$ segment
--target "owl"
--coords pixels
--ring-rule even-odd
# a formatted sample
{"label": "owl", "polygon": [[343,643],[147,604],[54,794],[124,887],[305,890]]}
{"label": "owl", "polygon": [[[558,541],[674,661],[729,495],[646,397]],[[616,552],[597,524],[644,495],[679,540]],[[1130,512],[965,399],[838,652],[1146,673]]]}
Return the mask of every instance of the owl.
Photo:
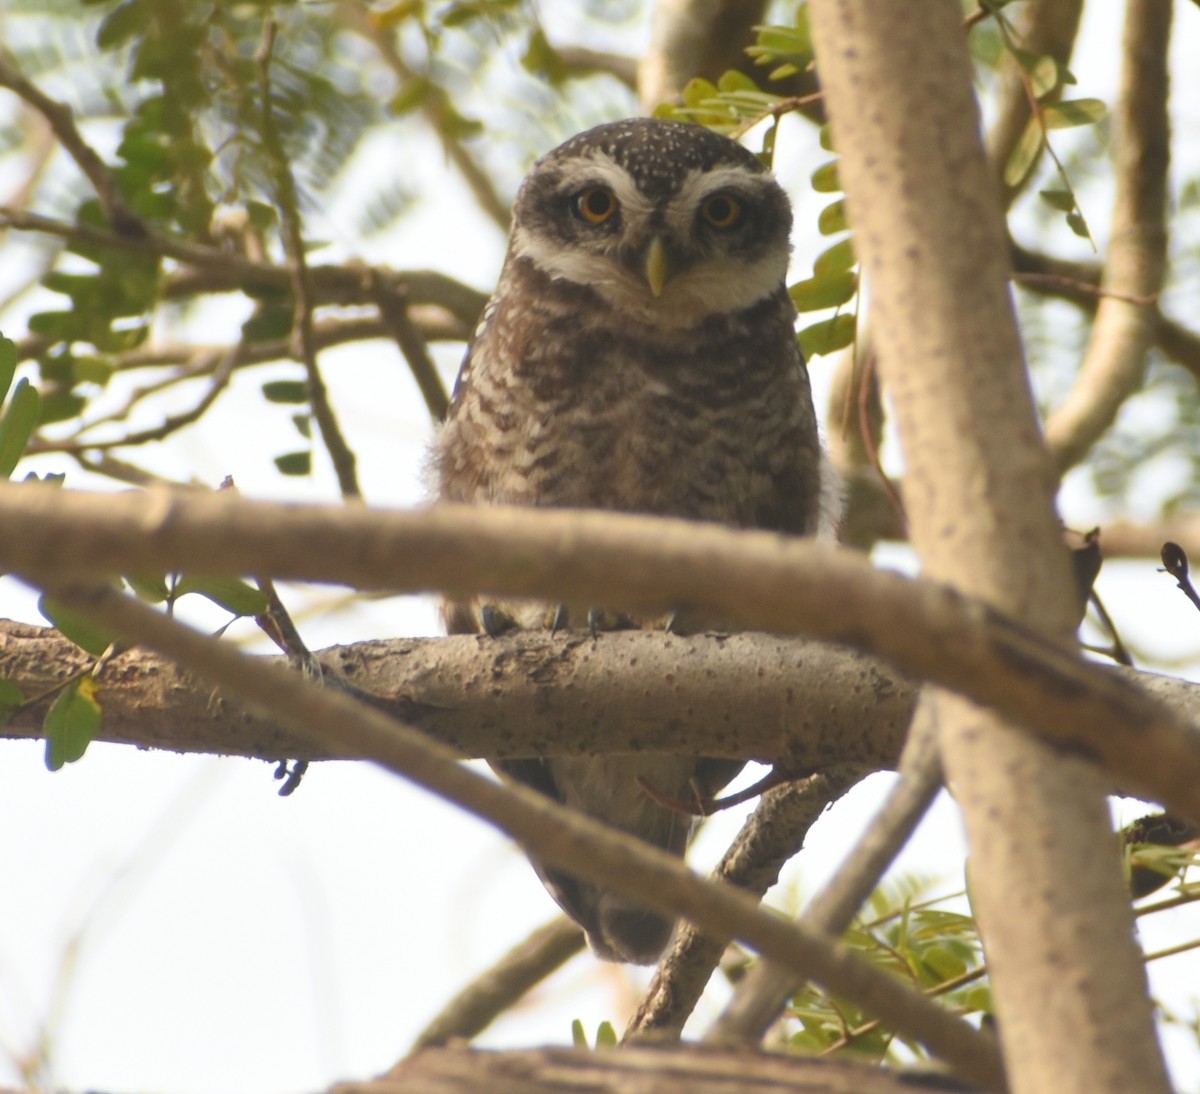
{"label": "owl", "polygon": [[[795,312],[785,287],[792,213],[785,193],[756,157],[737,143],[698,125],[645,117],[601,125],[570,139],[535,163],[516,197],[509,244],[499,283],[468,348],[446,421],[434,443],[432,466],[437,495],[447,501],[485,505],[572,507],[652,514],[800,534],[815,532],[821,511],[821,452],[807,372],[794,335]],[[742,764],[703,756],[624,755],[499,761],[497,771],[624,832],[681,856],[693,826],[692,816],[668,804],[714,795]],[[578,875],[532,862],[559,905],[584,928],[594,953],[607,960],[650,964],[663,952],[675,925],[672,921]],[[449,603],[443,609],[449,631],[497,633],[511,628],[662,627],[664,620],[615,615],[600,605]],[[718,620],[675,615],[675,628],[719,627]]]}

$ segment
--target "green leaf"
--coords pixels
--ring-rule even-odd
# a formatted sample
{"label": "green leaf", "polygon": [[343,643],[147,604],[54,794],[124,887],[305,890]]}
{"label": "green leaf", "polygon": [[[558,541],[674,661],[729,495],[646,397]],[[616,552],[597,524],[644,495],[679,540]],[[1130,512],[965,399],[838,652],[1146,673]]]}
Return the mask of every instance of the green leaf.
{"label": "green leaf", "polygon": [[812,174],[810,179],[813,190],[820,193],[841,192],[842,188],[840,184],[838,168],[839,160],[834,160],[817,168]]}
{"label": "green leaf", "polygon": [[682,99],[685,106],[692,107],[698,107],[708,100],[716,97],[718,93],[717,87],[706,79],[695,77],[688,81],[682,90]]}
{"label": "green leaf", "polygon": [[140,599],[148,603],[161,603],[167,600],[170,593],[166,580],[162,577],[156,576],[151,577],[130,575],[125,575],[124,579]]}
{"label": "green leaf", "polygon": [[1085,219],[1080,212],[1071,212],[1066,219],[1068,225],[1074,234],[1083,239],[1091,240],[1091,235]]}
{"label": "green leaf", "polygon": [[844,314],[810,326],[800,331],[797,336],[803,353],[806,359],[816,356],[829,354],[849,346],[854,342],[856,330],[856,315]]}
{"label": "green leaf", "polygon": [[175,591],[177,597],[190,593],[201,595],[238,616],[251,616],[263,613],[267,606],[267,595],[261,590],[237,578],[211,578],[184,574],[176,586]]}
{"label": "green leaf", "polygon": [[597,1030],[596,1041],[595,1043],[597,1048],[613,1048],[617,1046],[618,1042],[614,1027],[609,1021],[606,1020],[601,1022]]}
{"label": "green leaf", "polygon": [[857,261],[854,251],[852,238],[848,238],[838,242],[816,257],[813,264],[814,274],[817,278],[823,278],[835,273],[853,268]]}
{"label": "green leaf", "polygon": [[819,128],[819,144],[822,149],[828,152],[832,152],[836,151],[833,140],[831,127],[827,122]]}
{"label": "green leaf", "polygon": [[844,200],[838,200],[823,208],[818,217],[818,229],[822,235],[834,235],[849,229]]}
{"label": "green leaf", "polygon": [[290,333],[293,323],[293,313],[290,300],[283,301],[283,306],[266,306],[252,314],[242,325],[242,337],[249,341],[262,341],[283,338]]}
{"label": "green leaf", "polygon": [[413,112],[421,107],[433,91],[433,86],[430,80],[423,76],[417,76],[407,80],[404,84],[388,103],[388,111],[396,118]]}
{"label": "green leaf", "polygon": [[17,385],[7,408],[0,418],[0,479],[7,479],[12,473],[20,459],[41,416],[41,400],[37,389],[30,385],[26,378],[22,378]]}
{"label": "green leaf", "polygon": [[17,363],[17,352],[15,343],[10,339],[0,334],[0,405],[3,402],[10,388],[14,376]]}
{"label": "green leaf", "polygon": [[40,421],[44,424],[67,420],[79,416],[86,404],[86,397],[65,389],[50,390],[41,400]]}
{"label": "green leaf", "polygon": [[24,697],[18,687],[10,681],[0,678],[0,726],[7,725],[15,711],[24,703]]}
{"label": "green leaf", "polygon": [[59,632],[78,646],[94,656],[101,656],[116,639],[116,635],[101,626],[84,619],[43,594],[38,603],[39,610]]}
{"label": "green leaf", "polygon": [[731,69],[723,73],[719,78],[717,86],[719,90],[724,93],[746,92],[759,93],[760,90],[754,80],[745,73],[735,69]]}
{"label": "green leaf", "polygon": [[590,1047],[587,1040],[583,1025],[580,1019],[577,1018],[572,1020],[571,1026],[572,1042],[574,1047],[578,1049],[587,1049]]}
{"label": "green leaf", "polygon": [[789,287],[789,295],[799,312],[810,312],[832,307],[838,307],[850,300],[857,290],[858,279],[856,273],[849,271],[836,271],[821,277],[816,277],[799,282]]}
{"label": "green leaf", "polygon": [[308,385],[306,380],[277,380],[265,382],[262,386],[263,393],[268,402],[280,404],[303,404],[308,402]]}
{"label": "green leaf", "polygon": [[1016,47],[1011,47],[1011,54],[1029,76],[1031,86],[1036,98],[1040,99],[1055,89],[1060,83],[1060,73],[1058,63],[1051,55],[1037,55]]}
{"label": "green leaf", "polygon": [[1049,104],[1043,108],[1043,114],[1047,128],[1058,129],[1093,124],[1103,119],[1108,111],[1106,105],[1101,99],[1087,98]]}
{"label": "green leaf", "polygon": [[1037,117],[1031,117],[1005,165],[1004,180],[1006,186],[1015,187],[1022,182],[1032,167],[1041,150],[1044,137],[1043,129]]}
{"label": "green leaf", "polygon": [[1076,202],[1074,195],[1070,191],[1062,190],[1042,190],[1038,192],[1042,200],[1056,210],[1066,213],[1070,213],[1075,210]]}
{"label": "green leaf", "polygon": [[312,456],[310,449],[288,453],[275,457],[274,461],[277,468],[282,474],[293,476],[300,476],[307,475],[311,472]]}
{"label": "green leaf", "polygon": [[292,415],[292,421],[299,434],[307,440],[311,440],[312,436],[312,415],[308,413],[298,413]]}
{"label": "green leaf", "polygon": [[66,764],[80,759],[100,728],[102,720],[102,709],[95,697],[96,683],[91,677],[83,677],[70,683],[58,696],[47,713],[43,726],[46,742],[45,762],[49,770],[56,771]]}
{"label": "green leaf", "polygon": [[138,34],[144,32],[148,21],[155,22],[150,17],[143,0],[128,0],[109,13],[101,23],[97,33],[97,45],[103,50],[110,50],[118,48],[126,44]]}

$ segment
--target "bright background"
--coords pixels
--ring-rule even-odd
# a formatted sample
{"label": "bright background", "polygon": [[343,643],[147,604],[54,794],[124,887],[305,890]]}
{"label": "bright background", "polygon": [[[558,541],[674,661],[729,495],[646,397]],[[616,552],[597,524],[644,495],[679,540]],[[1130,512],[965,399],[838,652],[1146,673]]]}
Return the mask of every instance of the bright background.
{"label": "bright background", "polygon": [[[0,765],[0,1084],[18,1082],[21,1061],[47,1037],[52,1068],[43,1083],[70,1089],[268,1092],[320,1088],[337,1078],[371,1076],[390,1065],[449,997],[556,910],[520,854],[490,828],[413,786],[364,764],[315,764],[293,798],[279,799],[269,764],[146,752],[96,744],[82,762],[53,775],[44,768],[40,743],[3,742]],[[427,195],[418,213],[364,247],[352,244],[353,185],[325,213],[330,261],[352,253],[371,262],[437,267],[483,289],[495,282],[504,238],[474,207],[431,137],[414,137],[410,127],[402,144],[373,140],[347,179],[403,169]],[[375,505],[410,505],[424,498],[420,469],[431,432],[417,393],[393,348],[383,344],[321,355],[333,403],[356,450],[366,497]],[[204,425],[158,447],[153,459],[164,474],[215,485],[231,473],[246,496],[333,500],[336,484],[320,458],[311,479],[283,479],[270,460],[297,443],[287,408],[263,407],[258,373],[237,378]],[[590,1032],[606,1018],[620,1029],[649,973],[603,965],[580,955],[480,1039],[490,1046],[569,1041],[573,1017]],[[1200,617],[1150,561],[1108,563],[1097,586],[1131,647],[1194,678],[1200,664]],[[376,637],[438,633],[431,604],[411,598],[374,601],[345,611],[337,594],[287,592],[312,647]],[[888,784],[880,774],[824,815],[773,899],[789,907],[827,876]],[[943,799],[897,866],[938,879],[936,891],[960,890],[964,850],[956,809]],[[1200,26],[1190,6],[1179,5],[1175,65],[1178,156],[1200,149],[1200,75],[1185,55]],[[1117,5],[1096,8],[1074,66],[1080,96],[1109,94],[1119,29]],[[816,253],[806,175],[822,159],[808,130],[796,125],[781,140],[780,174],[798,201],[798,257]],[[1155,993],[1186,1022],[1196,1023],[1200,963],[1193,953],[1152,965]],[[1166,1043],[1180,1089],[1200,1090],[1200,1056],[1194,1036],[1168,1029]],[[1109,517],[1078,476],[1071,476],[1062,499],[1067,524],[1085,529]],[[1197,916],[1187,910],[1142,925],[1148,951],[1195,937]],[[713,863],[744,814],[721,817],[706,830],[692,857],[699,869]],[[41,623],[32,596],[10,579],[0,579],[0,616]],[[572,130],[570,119],[529,119],[543,151]],[[1143,517],[1178,469],[1168,465],[1148,470]],[[724,993],[718,983],[699,1009],[698,1022],[714,1014]],[[1104,194],[1085,209],[1101,232],[1108,216]],[[881,551],[881,564],[908,568],[906,551]],[[447,381],[454,377],[458,350],[438,355]],[[812,364],[818,392],[828,387],[828,362]],[[224,617],[200,611],[195,621],[216,628]],[[1128,413],[1154,414],[1154,402],[1143,400]],[[300,367],[283,365],[279,376],[299,376]],[[70,485],[89,485],[72,469]]]}

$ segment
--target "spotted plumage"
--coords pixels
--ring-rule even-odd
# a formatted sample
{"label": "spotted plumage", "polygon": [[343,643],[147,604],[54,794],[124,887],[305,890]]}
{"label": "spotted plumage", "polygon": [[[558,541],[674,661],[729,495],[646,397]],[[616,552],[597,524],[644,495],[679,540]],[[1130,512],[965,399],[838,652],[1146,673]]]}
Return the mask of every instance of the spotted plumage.
{"label": "spotted plumage", "polygon": [[[820,451],[807,374],[794,337],[794,310],[785,288],[791,214],[786,195],[755,156],[737,144],[696,125],[637,118],[598,127],[568,141],[536,163],[517,194],[508,254],[495,293],[467,352],[448,418],[435,444],[433,463],[438,495],[445,500],[482,504],[594,508],[659,514],[802,534],[815,532],[821,508]],[[691,830],[690,818],[651,799],[638,783],[639,777],[670,801],[716,792],[740,765],[695,757],[638,755],[505,762],[500,771],[616,827],[681,855]],[[562,907],[585,928],[594,951],[610,960],[652,962],[668,942],[673,923],[612,892],[536,862],[535,868]],[[662,621],[621,618],[579,606],[459,603],[445,606],[450,630],[495,632],[512,627],[662,625]]]}

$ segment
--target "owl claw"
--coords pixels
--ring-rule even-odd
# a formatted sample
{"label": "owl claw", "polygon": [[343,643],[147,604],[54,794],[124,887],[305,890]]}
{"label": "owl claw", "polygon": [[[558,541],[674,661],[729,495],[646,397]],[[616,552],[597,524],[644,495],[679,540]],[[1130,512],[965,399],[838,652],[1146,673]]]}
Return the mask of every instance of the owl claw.
{"label": "owl claw", "polygon": [[655,802],[668,810],[688,816],[707,816],[712,810],[713,799],[704,793],[694,779],[689,783],[694,797],[691,803],[665,794],[642,776],[637,776],[636,782],[640,789]]}
{"label": "owl claw", "polygon": [[566,604],[559,604],[555,609],[550,622],[550,632],[552,636],[558,633],[558,631],[567,628],[569,621],[569,610]]}
{"label": "owl claw", "polygon": [[705,817],[748,801],[797,777],[792,773],[773,767],[768,774],[750,786],[734,793],[719,798],[705,791],[694,778],[689,782],[693,797],[691,802],[665,794],[643,777],[637,777],[636,782],[640,789],[655,802],[665,808],[683,815]]}
{"label": "owl claw", "polygon": [[480,605],[479,612],[480,625],[484,634],[493,638],[497,637],[515,628],[515,622],[509,614],[491,604],[485,604]]}

